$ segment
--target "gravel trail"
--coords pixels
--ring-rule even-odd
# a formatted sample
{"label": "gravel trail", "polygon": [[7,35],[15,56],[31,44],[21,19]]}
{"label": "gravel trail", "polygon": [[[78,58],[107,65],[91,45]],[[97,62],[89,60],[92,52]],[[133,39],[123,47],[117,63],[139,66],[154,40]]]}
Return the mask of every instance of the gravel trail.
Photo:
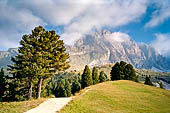
{"label": "gravel trail", "polygon": [[68,104],[68,102],[72,100],[72,97],[63,97],[61,98],[53,98],[49,99],[41,104],[37,107],[30,110],[24,113],[56,113],[58,111],[67,104]]}
{"label": "gravel trail", "polygon": [[[41,104],[37,107],[30,110],[24,113],[56,113],[60,111],[64,106],[68,104],[68,102],[70,102],[75,96],[71,97],[67,97],[55,98],[51,98]],[[82,94],[79,95],[82,96],[90,90],[91,89],[89,89],[85,90]]]}

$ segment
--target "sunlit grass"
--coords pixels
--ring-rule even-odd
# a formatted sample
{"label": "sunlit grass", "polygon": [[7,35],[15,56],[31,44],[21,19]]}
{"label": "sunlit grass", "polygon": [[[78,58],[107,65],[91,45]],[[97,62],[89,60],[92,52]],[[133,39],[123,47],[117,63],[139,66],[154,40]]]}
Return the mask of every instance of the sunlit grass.
{"label": "sunlit grass", "polygon": [[22,113],[29,110],[30,109],[34,108],[46,100],[48,99],[42,98],[41,99],[35,100],[26,101],[18,102],[0,102],[0,113]]}
{"label": "sunlit grass", "polygon": [[78,96],[71,101],[68,105],[61,110],[61,113],[170,113],[170,91],[169,91],[154,87],[145,85],[140,83],[137,83],[129,81],[125,81],[121,80],[122,81],[108,82],[102,83],[94,86],[90,86],[91,90],[84,95],[82,96]]}

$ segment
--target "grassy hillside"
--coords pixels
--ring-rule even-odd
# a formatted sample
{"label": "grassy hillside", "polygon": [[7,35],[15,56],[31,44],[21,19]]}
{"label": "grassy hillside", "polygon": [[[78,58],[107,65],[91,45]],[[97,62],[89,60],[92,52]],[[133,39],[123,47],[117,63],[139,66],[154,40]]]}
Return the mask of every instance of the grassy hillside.
{"label": "grassy hillside", "polygon": [[0,102],[0,113],[22,113],[29,110],[30,109],[31,109],[37,106],[46,100],[48,99],[42,98],[41,99],[28,101],[16,102]]}
{"label": "grassy hillside", "polygon": [[82,95],[78,96],[71,101],[68,105],[61,110],[61,113],[170,113],[170,91],[165,90],[158,88],[142,84],[129,81],[125,81],[121,80],[122,81],[117,81],[111,82],[111,81],[92,86],[88,87],[92,90],[90,90],[84,95]]}

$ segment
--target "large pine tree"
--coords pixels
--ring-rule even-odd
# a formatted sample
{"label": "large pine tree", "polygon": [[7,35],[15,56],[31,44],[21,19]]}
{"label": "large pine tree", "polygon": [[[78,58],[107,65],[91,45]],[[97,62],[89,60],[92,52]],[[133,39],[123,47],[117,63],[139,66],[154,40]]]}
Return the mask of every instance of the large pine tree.
{"label": "large pine tree", "polygon": [[67,60],[70,56],[66,53],[66,49],[62,40],[59,40],[59,35],[56,35],[55,31],[47,31],[41,26],[37,27],[35,27],[35,28],[32,32],[32,34],[26,35],[23,36],[21,42],[20,40],[21,47],[19,47],[19,54],[14,58],[12,60],[14,63],[14,65],[11,65],[9,69],[15,78],[19,79],[21,78],[25,78],[29,88],[28,91],[28,98],[30,99],[32,96],[32,89],[35,84],[37,84],[37,98],[40,98],[41,92],[41,87],[44,80],[54,75],[57,71],[64,70],[68,68],[69,68],[69,64]]}
{"label": "large pine tree", "polygon": [[87,66],[89,65],[86,65],[84,71],[82,75],[82,88],[84,88],[93,84],[91,72],[89,67]]}

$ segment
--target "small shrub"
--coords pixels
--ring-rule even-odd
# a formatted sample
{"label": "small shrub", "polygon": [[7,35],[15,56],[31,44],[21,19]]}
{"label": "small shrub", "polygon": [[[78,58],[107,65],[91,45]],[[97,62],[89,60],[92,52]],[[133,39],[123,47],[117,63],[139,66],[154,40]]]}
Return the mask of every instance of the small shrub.
{"label": "small shrub", "polygon": [[145,81],[145,83],[144,84],[153,86],[153,85],[150,79],[150,76],[146,76]]}
{"label": "small shrub", "polygon": [[99,77],[99,81],[102,82],[106,81],[106,79],[104,71],[101,71]]}
{"label": "small shrub", "polygon": [[159,82],[160,88],[162,88],[163,90],[164,86],[162,82],[161,82]]}

